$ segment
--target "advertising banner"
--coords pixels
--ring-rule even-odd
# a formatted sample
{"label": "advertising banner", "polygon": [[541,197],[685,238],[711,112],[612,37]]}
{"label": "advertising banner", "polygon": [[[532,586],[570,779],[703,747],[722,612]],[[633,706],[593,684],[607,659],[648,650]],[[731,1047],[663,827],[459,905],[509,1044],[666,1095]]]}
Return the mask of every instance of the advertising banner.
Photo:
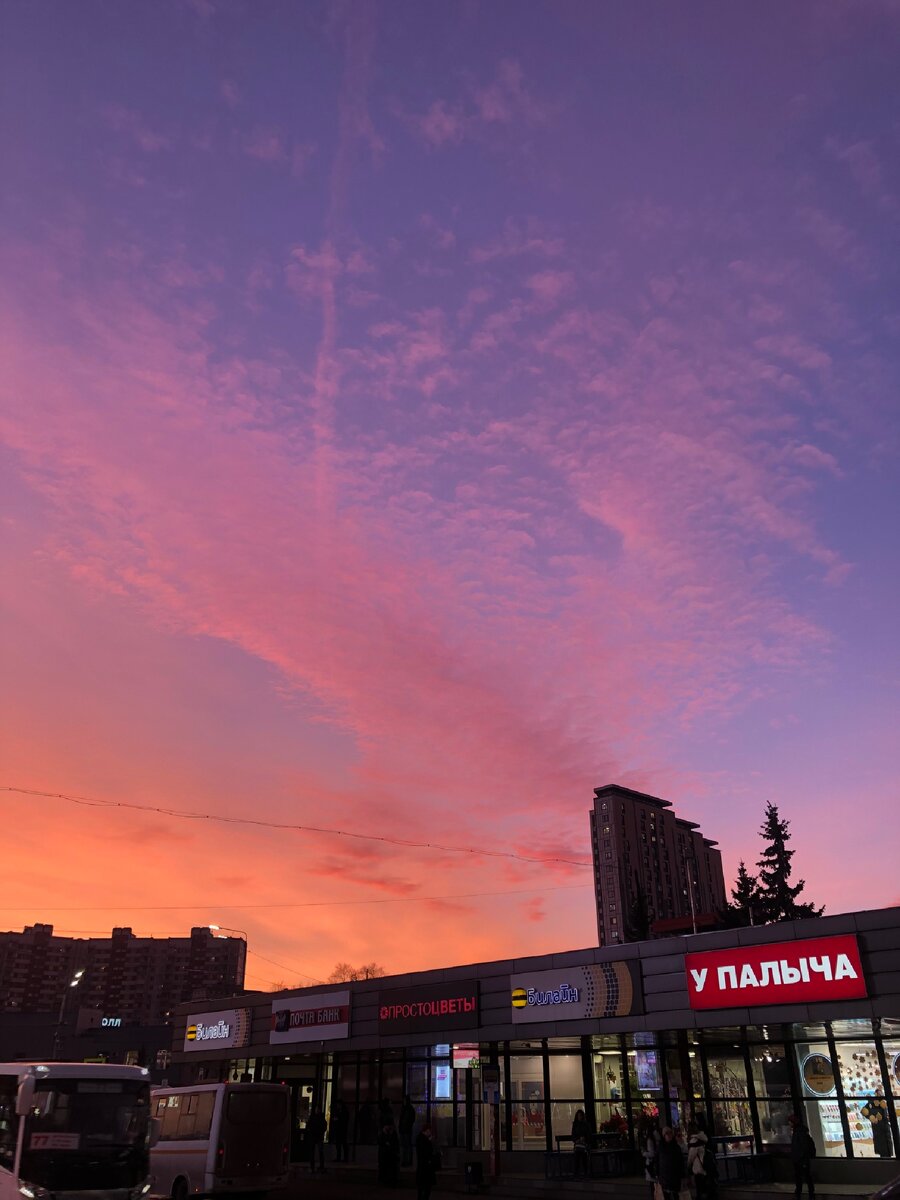
{"label": "advertising banner", "polygon": [[283,998],[273,1001],[270,1044],[279,1044],[338,1039],[349,1037],[350,1009],[350,993],[348,989],[334,992],[301,997]]}
{"label": "advertising banner", "polygon": [[184,1046],[184,1051],[211,1050],[242,1047],[249,1044],[251,1025],[251,1014],[249,1009],[243,1008],[188,1015]]}
{"label": "advertising banner", "polygon": [[633,1015],[642,1012],[640,977],[636,962],[630,960],[578,966],[511,976],[512,1023],[533,1023],[541,1021],[600,1019]]}
{"label": "advertising banner", "polygon": [[694,1009],[714,1009],[866,998],[867,992],[856,935],[840,935],[828,937],[690,954],[685,959],[690,1006]]}
{"label": "advertising banner", "polygon": [[479,995],[477,979],[446,983],[439,982],[409,988],[385,990],[379,994],[379,1034],[441,1031],[462,1028],[476,1028],[479,1024]]}

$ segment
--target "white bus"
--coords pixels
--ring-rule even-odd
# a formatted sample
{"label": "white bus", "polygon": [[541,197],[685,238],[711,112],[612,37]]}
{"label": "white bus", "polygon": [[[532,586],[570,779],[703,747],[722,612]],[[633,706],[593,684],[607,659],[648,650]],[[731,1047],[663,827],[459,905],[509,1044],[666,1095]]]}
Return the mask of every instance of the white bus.
{"label": "white bus", "polygon": [[290,1137],[289,1089],[281,1084],[227,1082],[175,1088],[154,1088],[152,1095],[152,1112],[160,1122],[159,1138],[151,1157],[153,1195],[185,1200],[196,1195],[207,1196],[222,1193],[248,1193],[260,1195],[288,1184]]}
{"label": "white bus", "polygon": [[76,1199],[87,1193],[91,1200],[140,1200],[149,1190],[150,1148],[155,1126],[151,1120],[149,1072],[143,1067],[53,1062],[0,1064],[0,1200],[42,1200],[46,1197]]}

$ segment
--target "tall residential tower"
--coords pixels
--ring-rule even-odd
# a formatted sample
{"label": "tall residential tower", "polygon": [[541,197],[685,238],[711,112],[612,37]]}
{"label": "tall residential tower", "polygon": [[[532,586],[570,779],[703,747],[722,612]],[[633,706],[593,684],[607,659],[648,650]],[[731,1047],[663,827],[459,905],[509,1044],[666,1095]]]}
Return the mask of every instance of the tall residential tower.
{"label": "tall residential tower", "polygon": [[715,923],[726,904],[725,884],[720,853],[715,842],[702,836],[696,823],[677,817],[670,802],[615,784],[596,788],[590,819],[599,943],[603,945],[705,928]]}

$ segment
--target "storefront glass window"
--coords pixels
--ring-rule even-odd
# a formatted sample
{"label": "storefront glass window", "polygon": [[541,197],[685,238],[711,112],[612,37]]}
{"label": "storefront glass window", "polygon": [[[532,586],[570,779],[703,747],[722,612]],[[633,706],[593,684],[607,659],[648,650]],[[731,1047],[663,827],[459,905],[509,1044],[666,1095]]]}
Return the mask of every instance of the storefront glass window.
{"label": "storefront glass window", "polygon": [[607,1042],[608,1048],[595,1052],[593,1058],[596,1104],[596,1127],[599,1133],[621,1132],[623,1128],[627,1131],[623,1068],[623,1055],[617,1039],[610,1038]]}
{"label": "storefront glass window", "polygon": [[881,1024],[888,1079],[888,1087],[894,1099],[894,1106],[898,1121],[900,1121],[900,1022],[895,1021],[883,1020]]}
{"label": "storefront glass window", "polygon": [[406,1062],[406,1090],[413,1101],[425,1101],[427,1094],[428,1064],[424,1062]]}
{"label": "storefront glass window", "polygon": [[762,1142],[767,1145],[787,1145],[791,1142],[792,1130],[790,1121],[793,1111],[793,1103],[791,1098],[777,1100],[758,1099],[757,1103],[760,1125]]}
{"label": "storefront glass window", "polygon": [[[750,1104],[748,1100],[732,1100],[714,1100],[712,1105],[713,1113],[713,1128],[715,1136],[721,1137],[742,1138],[752,1137],[753,1129]],[[750,1149],[750,1145],[742,1144],[744,1150]]]}
{"label": "storefront glass window", "polygon": [[583,1102],[584,1092],[581,1055],[568,1055],[562,1056],[556,1055],[549,1058],[550,1093],[553,1098],[573,1100]]}
{"label": "storefront glass window", "polygon": [[838,1099],[835,1097],[827,1100],[805,1102],[806,1122],[817,1149],[817,1155],[824,1157],[846,1157]]}
{"label": "storefront glass window", "polygon": [[382,1098],[395,1102],[401,1102],[404,1094],[403,1088],[404,1072],[402,1061],[394,1060],[382,1063],[382,1073],[381,1094]]}
{"label": "storefront glass window", "polygon": [[793,1110],[789,1066],[784,1044],[766,1041],[750,1046],[751,1072],[758,1103],[761,1137],[765,1145],[790,1143],[791,1131],[789,1120]]}
{"label": "storefront glass window", "polygon": [[658,1118],[661,1126],[669,1125],[674,1128],[680,1125],[684,1127],[688,1123],[690,1112],[691,1084],[690,1077],[685,1078],[685,1063],[679,1051],[674,1049],[667,1049],[664,1053],[669,1092],[667,1102],[661,1102],[654,1106],[652,1102],[642,1105],[643,1109],[649,1116]]}
{"label": "storefront glass window", "polygon": [[453,1145],[453,1106],[449,1103],[433,1103],[430,1107],[430,1121],[434,1136],[435,1144],[440,1147],[445,1147]]}
{"label": "storefront glass window", "polygon": [[[836,1042],[837,1064],[846,1101],[847,1114],[854,1156],[866,1158],[876,1157],[887,1158],[893,1157],[893,1138],[891,1132],[880,1064],[874,1041],[870,1039]],[[871,1029],[869,1022],[858,1022],[860,1028]]]}
{"label": "storefront glass window", "polygon": [[527,1149],[544,1148],[546,1140],[542,1057],[535,1055],[512,1055],[510,1062],[512,1145],[512,1149]]}
{"label": "storefront glass window", "polygon": [[359,1101],[372,1101],[378,1099],[379,1075],[379,1060],[363,1058],[360,1064],[359,1081]]}
{"label": "storefront glass window", "polygon": [[736,1047],[722,1048],[707,1045],[705,1049],[709,1076],[711,1096],[715,1098],[747,1097],[748,1091],[744,1057]]}
{"label": "storefront glass window", "polygon": [[550,1094],[553,1100],[551,1107],[551,1138],[570,1135],[575,1113],[580,1109],[584,1109],[584,1092],[581,1055],[557,1055],[549,1057]]}

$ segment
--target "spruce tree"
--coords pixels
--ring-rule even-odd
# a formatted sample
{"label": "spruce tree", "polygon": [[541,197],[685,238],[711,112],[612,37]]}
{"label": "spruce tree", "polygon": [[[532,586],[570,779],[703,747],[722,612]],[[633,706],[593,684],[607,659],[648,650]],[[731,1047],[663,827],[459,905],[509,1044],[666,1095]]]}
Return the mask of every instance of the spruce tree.
{"label": "spruce tree", "polygon": [[744,861],[740,860],[735,885],[731,892],[732,902],[727,907],[727,922],[732,927],[743,927],[763,923],[764,919],[762,911],[757,878],[748,872]]}
{"label": "spruce tree", "polygon": [[790,839],[789,820],[781,819],[776,805],[770,802],[766,806],[764,823],[760,831],[761,837],[768,843],[757,864],[759,868],[758,885],[759,907],[763,922],[774,922],[821,915],[824,909],[807,902],[798,903],[797,898],[805,886],[805,880],[800,880],[793,886],[790,881],[794,851],[787,848],[787,843]]}

